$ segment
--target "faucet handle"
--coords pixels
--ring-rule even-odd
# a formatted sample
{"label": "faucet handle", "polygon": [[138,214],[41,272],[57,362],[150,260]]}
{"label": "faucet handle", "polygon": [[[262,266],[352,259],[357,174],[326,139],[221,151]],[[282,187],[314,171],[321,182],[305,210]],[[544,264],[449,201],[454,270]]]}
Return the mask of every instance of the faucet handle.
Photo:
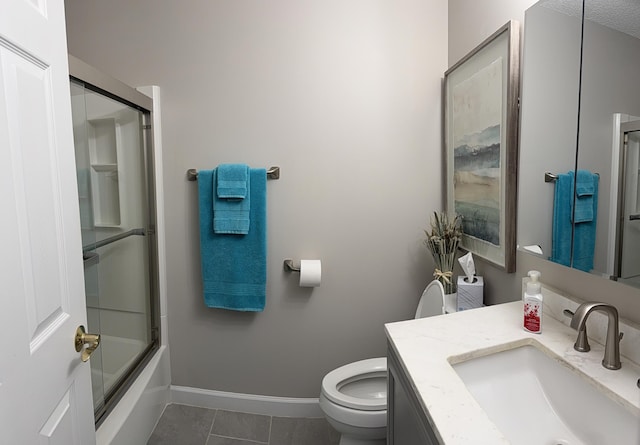
{"label": "faucet handle", "polygon": [[574,316],[574,312],[568,309],[564,309],[566,310],[563,310],[563,314],[568,317],[571,318]]}

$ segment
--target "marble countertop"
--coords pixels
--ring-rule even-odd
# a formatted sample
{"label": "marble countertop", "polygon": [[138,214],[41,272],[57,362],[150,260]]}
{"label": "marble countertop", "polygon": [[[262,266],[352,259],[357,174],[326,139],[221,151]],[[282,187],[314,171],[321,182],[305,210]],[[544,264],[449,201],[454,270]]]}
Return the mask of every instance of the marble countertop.
{"label": "marble countertop", "polygon": [[604,346],[591,340],[591,351],[587,353],[576,352],[573,348],[577,332],[548,315],[543,315],[542,334],[532,334],[522,330],[522,301],[515,302],[422,319],[385,324],[387,336],[399,359],[423,408],[434,422],[436,429],[435,433],[443,444],[476,444],[480,443],[503,444],[509,443],[469,392],[451,365],[474,358],[526,345],[535,345],[549,356],[568,362],[577,374],[598,387],[612,399],[640,417],[640,399],[636,383],[640,377],[640,366],[622,355],[622,369],[614,371],[605,369],[601,364],[604,353]]}

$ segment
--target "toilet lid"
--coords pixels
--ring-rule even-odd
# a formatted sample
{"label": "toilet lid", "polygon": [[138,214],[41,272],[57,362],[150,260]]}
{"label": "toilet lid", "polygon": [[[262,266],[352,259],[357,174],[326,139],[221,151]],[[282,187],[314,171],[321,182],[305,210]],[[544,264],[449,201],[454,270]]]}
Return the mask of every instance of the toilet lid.
{"label": "toilet lid", "polygon": [[441,283],[437,280],[434,280],[428,284],[423,293],[416,311],[415,317],[416,319],[428,317],[436,315],[440,315],[445,313],[445,298],[444,289]]}
{"label": "toilet lid", "polygon": [[[324,396],[335,404],[355,409],[368,411],[385,410],[387,406],[387,357],[381,357],[359,361],[342,366],[332,371],[325,376],[322,382],[322,392]],[[354,386],[359,386],[355,392],[349,389]]]}

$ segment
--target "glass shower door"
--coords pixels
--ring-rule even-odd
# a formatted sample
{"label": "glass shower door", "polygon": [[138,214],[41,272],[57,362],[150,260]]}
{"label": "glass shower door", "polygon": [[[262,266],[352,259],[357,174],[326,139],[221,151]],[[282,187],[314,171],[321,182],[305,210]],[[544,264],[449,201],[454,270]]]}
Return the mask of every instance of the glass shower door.
{"label": "glass shower door", "polygon": [[107,96],[76,80],[72,80],[71,87],[77,174],[82,232],[88,331],[101,334],[101,344],[91,358],[92,382],[96,420],[102,417],[144,359],[158,345],[154,319],[155,301],[154,277],[156,260],[152,246],[153,235],[148,188],[149,176],[145,139],[143,134],[148,113]]}
{"label": "glass shower door", "polygon": [[[84,85],[76,82],[71,82],[70,88],[73,113],[73,125],[75,152],[81,226],[82,242],[83,246],[94,244],[96,240],[96,233],[93,229],[90,174],[90,163],[87,157],[89,151],[88,146],[85,95]],[[98,295],[98,273],[97,262],[99,257],[96,250],[83,250],[85,289],[85,295],[87,303],[97,301]],[[102,379],[102,348],[99,347],[92,355],[90,360],[92,379],[92,390],[95,409],[96,404],[100,406],[104,405],[104,385]],[[87,311],[88,332],[100,332],[100,320],[93,308],[90,309],[88,304]]]}

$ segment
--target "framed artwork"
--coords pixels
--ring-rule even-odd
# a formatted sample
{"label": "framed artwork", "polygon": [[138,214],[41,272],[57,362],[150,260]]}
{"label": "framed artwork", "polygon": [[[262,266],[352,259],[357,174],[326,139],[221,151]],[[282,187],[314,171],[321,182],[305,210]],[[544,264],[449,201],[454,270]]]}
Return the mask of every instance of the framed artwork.
{"label": "framed artwork", "polygon": [[511,20],[444,73],[444,138],[446,195],[445,200],[448,213],[461,215],[464,234],[460,247],[510,273],[515,271],[518,143],[519,53],[519,23]]}

